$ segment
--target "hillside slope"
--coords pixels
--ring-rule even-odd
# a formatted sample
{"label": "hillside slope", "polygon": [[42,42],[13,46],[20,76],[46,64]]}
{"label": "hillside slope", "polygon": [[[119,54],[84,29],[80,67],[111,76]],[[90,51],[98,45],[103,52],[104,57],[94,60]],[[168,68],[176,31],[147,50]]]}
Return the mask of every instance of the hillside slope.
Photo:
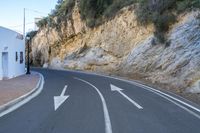
{"label": "hillside slope", "polygon": [[168,89],[180,94],[196,93],[200,93],[200,24],[198,11],[192,11],[185,13],[179,15],[175,24],[171,25],[169,30],[166,34],[167,41],[165,45],[159,43],[155,44],[154,32],[155,30],[154,26],[150,24],[142,26],[138,23],[134,5],[128,6],[122,9],[111,19],[97,27],[93,28],[89,28],[86,24],[84,20],[82,20],[79,12],[78,3],[76,2],[74,7],[68,17],[60,23],[60,29],[50,27],[46,26],[41,28],[33,39],[32,42],[32,54],[33,64],[56,69],[70,69],[85,70],[107,74],[111,74],[128,77],[135,79],[143,80],[160,85],[164,88]]}

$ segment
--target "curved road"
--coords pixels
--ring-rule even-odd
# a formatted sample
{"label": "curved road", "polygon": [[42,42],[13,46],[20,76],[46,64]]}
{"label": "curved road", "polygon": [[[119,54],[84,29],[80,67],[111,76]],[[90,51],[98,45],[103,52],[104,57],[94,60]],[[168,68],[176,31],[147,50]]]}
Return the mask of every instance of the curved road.
{"label": "curved road", "polygon": [[13,112],[6,115],[0,118],[0,133],[78,133],[200,133],[200,108],[192,105],[186,101],[171,95],[157,91],[149,87],[145,87],[136,83],[97,75],[78,72],[49,70],[45,69],[33,69],[43,74],[45,81],[44,88],[40,95],[36,97],[29,102]]}

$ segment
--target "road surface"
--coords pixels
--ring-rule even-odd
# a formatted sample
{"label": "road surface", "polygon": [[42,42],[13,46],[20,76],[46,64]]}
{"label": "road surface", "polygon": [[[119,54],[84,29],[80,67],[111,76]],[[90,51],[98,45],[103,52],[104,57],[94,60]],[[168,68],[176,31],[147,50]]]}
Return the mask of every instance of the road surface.
{"label": "road surface", "polygon": [[29,102],[18,109],[0,118],[0,133],[200,133],[200,111],[198,107],[194,107],[189,103],[167,94],[158,92],[147,87],[117,79],[90,74],[68,71],[61,71],[42,69],[34,69],[43,74],[45,81],[44,88],[40,95],[36,97]]}

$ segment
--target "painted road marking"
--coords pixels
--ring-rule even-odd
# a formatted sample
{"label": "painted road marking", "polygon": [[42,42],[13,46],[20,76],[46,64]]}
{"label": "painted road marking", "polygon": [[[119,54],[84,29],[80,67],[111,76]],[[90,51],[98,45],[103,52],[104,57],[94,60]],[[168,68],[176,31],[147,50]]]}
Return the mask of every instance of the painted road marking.
{"label": "painted road marking", "polygon": [[200,116],[194,112],[180,104],[165,96],[157,92],[153,92],[152,90],[148,90],[151,91],[153,93],[154,93],[167,100],[171,102],[181,108],[189,113],[194,116],[198,118],[199,120],[200,118]]}
{"label": "painted road marking", "polygon": [[66,91],[67,87],[67,85],[65,85],[64,90],[63,88],[62,92],[60,96],[54,96],[54,107],[55,111],[62,105],[69,96],[69,95],[66,96],[64,95]]}
{"label": "painted road marking", "polygon": [[[88,74],[96,76],[99,76],[103,77],[117,80],[132,84],[133,85],[140,87],[146,90],[154,93],[160,96],[174,104],[183,109],[189,113],[193,115],[198,118],[200,117],[200,115],[199,115],[191,110],[190,109],[193,109],[193,110],[198,112],[199,113],[200,113],[200,109],[192,105],[177,98],[161,91],[159,90],[157,90],[151,87],[144,85],[140,83],[138,83],[134,81],[129,80],[121,79],[117,77],[107,76],[98,74],[90,73],[82,72],[80,73]],[[184,106],[180,105],[183,104]],[[185,105],[187,107],[184,107]],[[187,108],[191,108],[189,109]]]}
{"label": "painted road marking", "polygon": [[197,108],[181,100],[170,95],[163,92],[150,87],[137,83],[134,82],[133,84],[137,86],[144,88],[142,89],[151,90],[152,92],[156,92],[167,97],[172,99],[173,100],[178,102],[194,110],[200,113],[200,109]]}
{"label": "painted road marking", "polygon": [[158,94],[157,93],[167,96],[166,97],[172,98],[171,99],[184,105],[198,112],[199,113],[200,113],[200,109],[186,102],[182,101],[182,100],[168,94],[161,91],[155,89],[146,85],[144,85],[135,81],[128,80],[117,77],[112,76],[108,76],[95,73],[89,72],[77,71],[69,70],[71,71],[65,70],[61,70],[67,72],[72,72],[77,73],[86,74],[94,76],[98,76],[107,78],[112,79],[118,80],[121,81],[132,84],[133,85],[137,86],[149,91],[152,90],[154,92],[158,92],[154,94]]}
{"label": "painted road marking", "polygon": [[101,99],[103,107],[104,116],[105,122],[105,133],[112,133],[112,128],[110,118],[107,107],[106,102],[102,94],[97,87],[96,87],[92,84],[87,81],[84,80],[76,77],[73,78],[76,79],[85,83],[89,85],[95,89],[99,95]]}
{"label": "painted road marking", "polygon": [[122,92],[124,90],[114,85],[110,84],[111,90],[112,91],[117,91],[119,93],[123,96],[134,105],[139,109],[143,109],[143,107],[130,98],[125,94]]}
{"label": "painted road marking", "polygon": [[[118,80],[129,83],[142,88],[146,90],[156,94],[165,99],[169,101],[182,109],[186,111],[197,118],[200,119],[200,115],[191,110],[187,108],[188,107],[198,112],[200,112],[200,110],[197,108],[181,100],[170,95],[163,92],[150,87],[136,82],[122,79],[117,78],[113,77],[110,77],[110,78]],[[185,105],[186,107],[182,106]],[[183,105],[181,105],[182,103]]]}

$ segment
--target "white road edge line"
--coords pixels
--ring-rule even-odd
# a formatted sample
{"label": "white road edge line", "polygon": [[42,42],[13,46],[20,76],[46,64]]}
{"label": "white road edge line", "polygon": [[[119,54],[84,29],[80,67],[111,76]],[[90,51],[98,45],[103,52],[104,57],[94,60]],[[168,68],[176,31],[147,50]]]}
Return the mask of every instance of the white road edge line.
{"label": "white road edge line", "polygon": [[[167,100],[178,106],[192,115],[198,118],[199,119],[200,119],[200,115],[199,115],[187,108],[178,103],[167,97],[159,93],[152,90],[148,90],[151,91],[153,93],[154,93]],[[144,87],[144,89],[145,89],[145,88]]]}
{"label": "white road edge line", "polygon": [[119,93],[129,101],[135,106],[139,109],[143,109],[143,107],[136,102],[130,98],[125,94],[122,92],[124,90],[114,85],[110,84],[111,90],[112,91],[117,91]]}
{"label": "white road edge line", "polygon": [[[8,109],[4,111],[1,113],[0,114],[0,118],[9,113],[17,109],[27,103],[34,98],[40,94],[43,89],[44,83],[45,83],[44,78],[42,74],[38,73],[39,74],[41,79],[40,78],[40,83],[38,83],[36,88],[39,87],[41,87],[37,89],[36,92],[35,92],[30,96],[29,96],[18,103],[14,105]],[[32,91],[27,94],[24,95],[19,98],[24,97],[25,97],[34,91],[34,88]],[[16,101],[14,100],[10,102]]]}
{"label": "white road edge line", "polygon": [[153,92],[161,94],[176,101],[194,110],[200,113],[200,109],[197,108],[183,101],[172,96],[170,96],[170,95],[158,90],[152,88],[141,84],[136,83],[132,83],[135,84],[137,86],[138,86],[150,91],[151,90]]}
{"label": "white road edge line", "polygon": [[95,89],[98,93],[100,97],[102,102],[104,115],[105,123],[105,133],[112,133],[112,128],[110,118],[107,107],[106,102],[103,96],[100,91],[99,91],[97,87],[96,87],[92,84],[87,81],[84,80],[76,77],[73,78],[76,79],[85,83],[89,85]]}

